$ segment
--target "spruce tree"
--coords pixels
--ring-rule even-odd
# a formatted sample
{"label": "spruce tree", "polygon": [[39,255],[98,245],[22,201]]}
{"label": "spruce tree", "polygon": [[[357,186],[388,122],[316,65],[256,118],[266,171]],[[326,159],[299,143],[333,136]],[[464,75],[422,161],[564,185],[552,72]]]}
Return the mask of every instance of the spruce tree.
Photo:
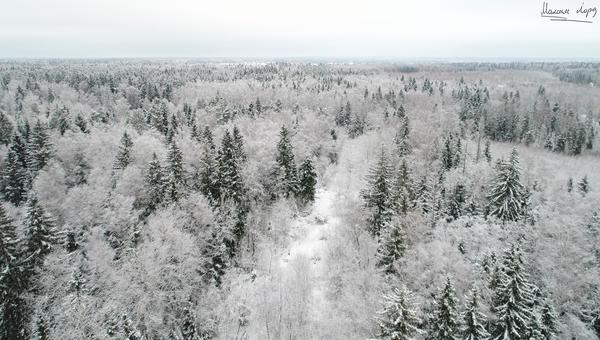
{"label": "spruce tree", "polygon": [[540,311],[541,325],[541,330],[540,332],[544,340],[550,340],[555,338],[558,332],[558,328],[557,319],[556,313],[553,307],[548,300],[542,306]]}
{"label": "spruce tree", "polygon": [[395,211],[400,214],[406,214],[413,205],[414,201],[414,192],[412,186],[412,182],[410,176],[409,170],[405,160],[403,159],[397,169],[395,179],[391,193],[393,201],[394,201]]}
{"label": "spruce tree", "polygon": [[199,173],[199,180],[198,187],[201,193],[214,202],[219,200],[218,171],[217,158],[213,141],[212,134],[207,126],[204,133],[203,153],[201,157],[201,161]]}
{"label": "spruce tree", "polygon": [[237,156],[236,148],[231,135],[229,131],[226,131],[222,141],[218,156],[218,173],[217,180],[219,191],[219,200],[224,201],[230,199],[237,203],[241,203],[244,195],[244,188],[240,162]]}
{"label": "spruce tree", "polygon": [[383,339],[396,340],[408,340],[413,339],[415,335],[422,333],[418,326],[420,321],[416,314],[414,300],[412,293],[403,286],[399,288],[395,288],[390,292],[384,295],[384,307],[380,314],[378,321],[380,331],[380,335]]}
{"label": "spruce tree", "polygon": [[133,160],[131,153],[131,150],[133,146],[133,142],[130,137],[126,130],[122,136],[119,148],[115,161],[113,165],[113,169],[118,170],[122,170],[126,168]]}
{"label": "spruce tree", "polygon": [[50,142],[50,138],[46,126],[45,128],[38,119],[32,130],[29,138],[29,142],[27,145],[28,167],[32,174],[34,175],[45,166],[52,156],[52,146]]}
{"label": "spruce tree", "polygon": [[410,153],[411,150],[408,138],[409,138],[409,124],[408,117],[403,117],[400,124],[400,128],[398,129],[394,138],[394,142],[396,146],[396,150],[400,158]]}
{"label": "spruce tree", "polygon": [[27,241],[27,252],[33,266],[38,266],[42,263],[45,256],[50,252],[52,244],[56,242],[56,238],[53,221],[47,216],[45,211],[39,203],[35,194],[31,194],[28,199],[26,206],[24,225],[26,229]]}
{"label": "spruce tree", "polygon": [[298,184],[297,171],[292,147],[289,134],[289,130],[283,125],[280,131],[280,138],[277,147],[276,161],[279,192],[285,197],[289,197],[295,194],[298,189]]}
{"label": "spruce tree", "polygon": [[567,192],[571,193],[573,189],[573,180],[570,176],[567,182]]}
{"label": "spruce tree", "polygon": [[247,157],[244,150],[244,145],[243,138],[237,126],[235,126],[234,125],[232,137],[233,135],[233,143],[235,151],[235,154],[238,160],[243,161],[245,161]]}
{"label": "spruce tree", "polygon": [[16,133],[7,153],[5,164],[5,169],[3,178],[4,186],[4,198],[13,204],[18,205],[24,200],[28,185],[28,178],[26,164],[26,160],[25,147],[20,138]]}
{"label": "spruce tree", "polygon": [[148,215],[154,211],[162,202],[164,197],[165,184],[165,180],[163,170],[159,161],[155,153],[153,153],[153,157],[147,168],[145,178],[145,182],[147,187],[148,201],[146,211],[146,215]]}
{"label": "spruce tree", "polygon": [[391,274],[395,273],[394,262],[403,256],[406,250],[406,236],[404,226],[400,223],[391,222],[391,223],[381,230],[382,236],[379,241],[378,255],[378,261],[377,265],[383,269],[386,274]]}
{"label": "spruce tree", "polygon": [[526,212],[524,211],[525,197],[525,189],[523,185],[520,181],[520,170],[517,150],[513,149],[509,162],[500,160],[497,165],[497,174],[494,182],[488,197],[490,201],[490,214],[495,216],[505,221],[516,221],[521,219]]}
{"label": "spruce tree", "polygon": [[514,244],[504,253],[503,264],[504,269],[501,273],[500,283],[495,290],[495,296],[493,302],[493,306],[497,316],[494,327],[493,338],[496,340],[522,340],[529,339],[530,326],[533,320],[534,316],[532,308],[533,302],[532,286],[529,282],[523,268],[524,264],[521,252],[518,246]]}
{"label": "spruce tree", "polygon": [[486,140],[484,151],[484,155],[486,159],[486,160],[489,164],[492,160],[492,157],[490,147],[490,141],[488,140]]}
{"label": "spruce tree", "polygon": [[297,193],[297,197],[303,202],[306,203],[314,201],[315,197],[315,193],[317,181],[317,175],[309,158],[306,158],[301,164],[298,171],[298,180],[299,184]]}
{"label": "spruce tree", "polygon": [[455,160],[454,158],[455,154],[452,145],[452,136],[449,136],[445,138],[445,139],[441,157],[442,165],[445,170],[449,170],[453,168],[455,165]]}
{"label": "spruce tree", "polygon": [[430,339],[435,340],[453,340],[458,339],[459,327],[459,323],[457,311],[457,300],[452,282],[451,282],[450,278],[447,278],[444,286],[438,295],[437,306],[432,322],[432,331],[430,335]]}
{"label": "spruce tree", "polygon": [[582,178],[582,179],[578,184],[577,186],[579,191],[583,197],[584,196],[590,191],[589,181],[588,183],[587,175]]}
{"label": "spruce tree", "polygon": [[456,219],[463,215],[465,211],[464,206],[467,201],[467,193],[465,187],[462,183],[458,183],[454,188],[453,192],[449,196],[447,207],[448,211],[448,215],[452,216],[452,218]]}
{"label": "spruce tree", "polygon": [[361,195],[365,203],[365,206],[370,209],[370,215],[368,218],[369,230],[373,236],[378,236],[384,226],[390,222],[394,207],[392,198],[391,168],[383,147],[380,156],[376,164],[371,168],[367,177],[367,188],[362,191]]}
{"label": "spruce tree", "polygon": [[12,123],[4,113],[0,113],[0,144],[8,145],[11,141],[13,133],[14,128]]}
{"label": "spruce tree", "polygon": [[83,117],[79,114],[78,114],[75,119],[74,122],[75,126],[77,126],[82,133],[88,133],[90,132],[88,128],[87,123]]}
{"label": "spruce tree", "polygon": [[167,158],[167,166],[166,170],[167,176],[167,182],[166,193],[171,201],[178,201],[183,193],[183,189],[185,185],[185,176],[183,166],[183,156],[179,148],[174,141],[170,146],[168,151]]}
{"label": "spruce tree", "polygon": [[468,298],[467,299],[465,309],[461,315],[462,325],[460,338],[464,340],[489,340],[490,335],[485,328],[486,318],[480,311],[479,302],[479,294],[476,288],[472,289]]}

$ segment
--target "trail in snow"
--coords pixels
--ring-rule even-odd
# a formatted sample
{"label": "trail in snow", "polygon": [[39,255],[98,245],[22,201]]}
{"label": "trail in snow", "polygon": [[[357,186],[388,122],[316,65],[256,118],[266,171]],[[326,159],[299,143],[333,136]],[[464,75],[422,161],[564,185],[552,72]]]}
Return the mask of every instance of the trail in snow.
{"label": "trail in snow", "polygon": [[314,326],[323,321],[329,311],[326,293],[327,284],[326,279],[327,264],[325,260],[329,245],[328,241],[333,234],[339,222],[333,209],[336,198],[335,192],[325,189],[318,189],[312,211],[308,216],[295,220],[290,233],[292,240],[287,249],[280,258],[280,266],[284,275],[293,276],[293,264],[308,260],[308,265],[304,268],[309,272],[305,275],[310,276],[311,301],[309,301],[309,314]]}

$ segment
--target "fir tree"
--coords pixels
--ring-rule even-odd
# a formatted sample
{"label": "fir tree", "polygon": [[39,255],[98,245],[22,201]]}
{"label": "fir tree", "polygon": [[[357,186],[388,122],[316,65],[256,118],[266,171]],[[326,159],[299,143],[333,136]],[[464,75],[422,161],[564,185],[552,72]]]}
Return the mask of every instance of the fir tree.
{"label": "fir tree", "polygon": [[315,193],[317,181],[317,175],[309,158],[306,158],[301,164],[298,171],[298,180],[299,184],[297,194],[297,196],[301,201],[306,203],[314,201],[315,197]]}
{"label": "fir tree", "polygon": [[277,145],[276,164],[277,168],[279,192],[285,197],[289,197],[295,194],[298,189],[298,182],[296,165],[294,159],[293,148],[290,141],[289,130],[283,125],[280,131],[280,139]]}
{"label": "fir tree", "polygon": [[28,185],[28,180],[26,164],[26,160],[25,147],[20,138],[16,133],[7,153],[5,164],[5,169],[3,178],[4,186],[4,198],[13,204],[18,205],[24,200]]}
{"label": "fir tree", "polygon": [[588,183],[587,175],[582,178],[582,179],[578,184],[577,186],[579,191],[583,197],[584,196],[590,191],[589,181]]}
{"label": "fir tree", "polygon": [[180,197],[183,193],[183,188],[185,185],[185,181],[183,165],[183,156],[178,146],[173,142],[170,146],[168,151],[167,158],[167,165],[166,172],[167,176],[166,183],[167,181],[166,193],[172,201],[178,201]]}
{"label": "fir tree", "polygon": [[490,147],[490,141],[488,140],[486,140],[484,151],[484,155],[486,159],[486,160],[489,164],[492,160],[492,157]]}
{"label": "fir tree", "polygon": [[380,335],[383,339],[396,340],[409,340],[422,331],[418,327],[420,321],[416,314],[412,294],[404,287],[399,288],[395,288],[389,293],[384,295],[384,309],[380,313],[381,316],[378,319],[380,330]]}
{"label": "fir tree", "polygon": [[4,298],[12,294],[18,295],[22,286],[22,271],[19,247],[19,240],[16,233],[16,228],[12,220],[7,215],[3,206],[0,203],[0,297]]}
{"label": "fir tree", "polygon": [[392,274],[396,272],[394,265],[395,261],[402,257],[406,250],[406,237],[404,227],[401,223],[396,223],[392,222],[382,230],[382,236],[379,241],[378,256],[378,265],[388,274]]}
{"label": "fir tree", "polygon": [[394,138],[394,142],[396,146],[397,153],[400,158],[410,153],[411,149],[408,139],[409,135],[409,128],[408,117],[404,117],[401,122],[400,128],[398,130]]}
{"label": "fir tree", "polygon": [[449,170],[453,168],[455,164],[455,160],[454,158],[455,154],[452,145],[452,140],[451,136],[445,138],[443,150],[442,151],[441,159],[443,167],[445,170]]}
{"label": "fir tree", "polygon": [[237,203],[241,203],[244,195],[244,188],[242,175],[236,148],[231,135],[227,130],[222,140],[222,141],[218,156],[218,170],[217,180],[219,191],[219,195],[218,199],[221,201],[229,200],[230,199]]}
{"label": "fir tree", "polygon": [[390,181],[391,169],[387,157],[383,148],[382,148],[380,157],[375,165],[371,168],[367,177],[367,188],[360,193],[365,203],[365,206],[372,211],[368,219],[369,225],[369,230],[373,236],[378,236],[385,225],[390,222],[391,217],[393,213],[393,205],[391,192],[392,186]]}
{"label": "fir tree", "polygon": [[0,144],[8,145],[11,140],[11,136],[12,138],[14,128],[12,123],[4,113],[0,113]]}
{"label": "fir tree", "polygon": [[44,317],[40,316],[37,321],[36,323],[35,334],[35,340],[51,340],[50,336],[48,326],[46,321]]}
{"label": "fir tree", "polygon": [[524,264],[521,252],[518,246],[513,244],[505,253],[503,261],[504,270],[501,273],[501,277],[500,284],[496,287],[493,305],[495,311],[497,315],[493,335],[495,340],[520,340],[529,339],[528,335],[530,330],[530,325],[533,320],[533,301],[532,286],[529,282],[523,268]]}
{"label": "fir tree", "polygon": [[497,175],[488,198],[490,201],[490,214],[491,214],[505,221],[516,221],[521,219],[525,213],[524,209],[525,199],[525,189],[520,180],[520,172],[519,161],[517,152],[514,148],[509,161],[499,161],[497,167]]}
{"label": "fir tree", "polygon": [[203,194],[212,201],[218,201],[219,197],[218,168],[216,159],[215,148],[212,139],[212,134],[209,130],[205,130],[205,140],[199,173],[199,180],[198,187],[201,193]]}
{"label": "fir tree", "polygon": [[426,177],[422,177],[420,181],[417,184],[415,190],[415,200],[417,207],[419,207],[423,213],[427,213],[431,210],[432,206],[432,198],[431,189]]}
{"label": "fir tree", "polygon": [[127,131],[125,131],[122,136],[118,152],[115,161],[113,165],[113,169],[118,170],[122,170],[126,168],[133,160],[131,153],[131,150],[133,146],[133,143]]}
{"label": "fir tree", "polygon": [[461,339],[466,340],[489,340],[490,335],[485,328],[486,318],[480,311],[479,302],[479,295],[477,289],[472,289],[466,303],[465,310],[461,315],[462,324],[461,333]]}
{"label": "fir tree", "polygon": [[405,160],[403,159],[398,168],[396,172],[396,177],[393,186],[391,194],[394,202],[396,212],[402,214],[406,214],[413,205],[414,199],[414,194],[412,186],[412,182],[410,178],[408,167]]}
{"label": "fir tree", "polygon": [[27,241],[27,251],[33,265],[35,266],[41,264],[45,256],[50,252],[52,244],[56,242],[56,237],[53,223],[39,203],[35,194],[31,194],[28,199],[25,214],[24,225],[26,229]]}
{"label": "fir tree", "polygon": [[162,203],[164,194],[165,186],[165,180],[162,167],[155,153],[153,153],[153,157],[147,168],[145,178],[145,182],[147,187],[148,201],[146,211],[146,215],[148,215],[154,211]]}
{"label": "fir tree", "polygon": [[75,119],[74,122],[75,126],[77,126],[83,134],[84,133],[88,133],[90,132],[88,128],[87,123],[83,117],[79,114],[78,114]]}
{"label": "fir tree", "polygon": [[49,136],[46,127],[43,126],[39,120],[38,120],[32,130],[29,138],[29,142],[27,145],[28,167],[32,174],[34,175],[45,166],[52,156],[52,146],[49,140]]}
{"label": "fir tree", "polygon": [[453,192],[450,194],[449,199],[447,206],[448,211],[448,215],[452,216],[452,218],[456,219],[463,215],[464,211],[464,206],[467,201],[467,193],[465,187],[462,183],[458,183],[454,188]]}
{"label": "fir tree", "polygon": [[437,307],[432,321],[432,331],[430,335],[430,339],[437,340],[454,340],[458,338],[457,336],[459,328],[457,309],[457,297],[456,299],[454,288],[450,278],[447,278],[444,286],[438,296]]}
{"label": "fir tree", "polygon": [[557,319],[556,313],[550,302],[546,301],[542,306],[541,311],[541,330],[540,332],[544,340],[550,340],[555,338],[558,332],[558,328]]}
{"label": "fir tree", "polygon": [[182,312],[182,320],[180,328],[181,333],[182,337],[182,340],[197,340],[199,339],[195,322],[195,318],[193,312],[189,307],[185,307]]}
{"label": "fir tree", "polygon": [[234,126],[233,131],[233,143],[235,151],[236,158],[241,161],[246,161],[247,157],[244,150],[244,145],[243,138],[237,126]]}
{"label": "fir tree", "polygon": [[572,177],[569,177],[568,181],[567,182],[567,192],[571,193],[573,189],[573,181]]}

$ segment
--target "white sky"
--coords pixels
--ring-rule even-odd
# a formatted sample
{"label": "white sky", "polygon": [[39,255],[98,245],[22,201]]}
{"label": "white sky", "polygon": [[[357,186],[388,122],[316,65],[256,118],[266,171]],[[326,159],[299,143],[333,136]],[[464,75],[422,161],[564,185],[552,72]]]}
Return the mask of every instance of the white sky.
{"label": "white sky", "polygon": [[[0,57],[285,57],[330,57],[471,58],[600,58],[600,0],[585,1],[585,7],[598,6],[598,13],[592,24],[568,22],[552,22],[540,16],[543,0],[408,0],[210,0],[0,0]],[[570,7],[573,12],[582,4],[581,0],[550,1],[551,7]]]}

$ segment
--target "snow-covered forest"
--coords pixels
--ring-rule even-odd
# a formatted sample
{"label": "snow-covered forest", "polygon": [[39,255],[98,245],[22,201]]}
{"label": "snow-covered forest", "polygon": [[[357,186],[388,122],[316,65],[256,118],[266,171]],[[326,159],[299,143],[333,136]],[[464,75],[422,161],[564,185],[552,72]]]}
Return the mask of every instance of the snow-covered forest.
{"label": "snow-covered forest", "polygon": [[0,61],[0,339],[146,339],[507,339],[598,339],[600,335],[600,131],[600,63],[514,63],[270,62],[265,63],[114,59]]}

